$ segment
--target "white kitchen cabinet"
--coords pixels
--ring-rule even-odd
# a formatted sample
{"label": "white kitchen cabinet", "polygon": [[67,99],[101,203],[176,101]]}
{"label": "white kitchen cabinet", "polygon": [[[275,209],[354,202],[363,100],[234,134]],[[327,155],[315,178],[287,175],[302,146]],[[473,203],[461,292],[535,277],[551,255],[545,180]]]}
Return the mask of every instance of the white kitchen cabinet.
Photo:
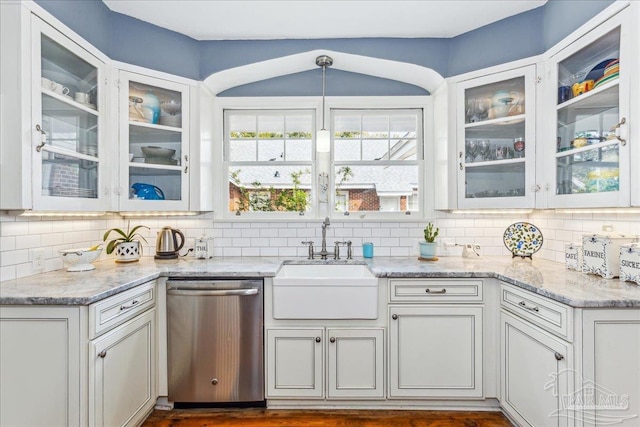
{"label": "white kitchen cabinet", "polygon": [[87,306],[0,306],[0,426],[35,426],[138,425],[152,409],[157,398],[156,345],[155,325],[156,281],[151,281]]}
{"label": "white kitchen cabinet", "polygon": [[389,305],[389,398],[483,398],[483,308],[479,306],[461,304],[457,305],[404,306],[398,305]]}
{"label": "white kitchen cabinet", "polygon": [[536,65],[529,65],[458,82],[456,86],[455,119],[457,148],[456,152],[457,188],[457,205],[458,209],[475,208],[533,208],[535,204],[535,175],[536,135],[535,123],[536,117]]}
{"label": "white kitchen cabinet", "polygon": [[155,369],[155,309],[151,309],[90,342],[89,359],[89,382],[90,386],[89,413],[90,426],[117,426],[138,425],[155,405],[156,398],[155,385],[156,376]]}
{"label": "white kitchen cabinet", "polygon": [[84,360],[82,357],[80,309],[76,307],[16,306],[1,306],[0,314],[0,426],[81,426],[86,424],[80,402],[86,402],[86,397],[81,396],[80,382],[84,377],[81,373]]}
{"label": "white kitchen cabinet", "polygon": [[326,328],[304,328],[300,329],[267,329],[267,398],[316,398],[320,399],[325,397],[325,371],[326,373],[326,399],[351,399],[384,398],[384,332],[382,328]]}
{"label": "white kitchen cabinet", "polygon": [[273,398],[284,397],[291,398],[322,398],[324,394],[323,382],[324,378],[324,368],[323,350],[324,330],[320,328],[303,328],[299,329],[267,329],[266,334],[267,338],[266,343],[267,389],[266,398]]}
{"label": "white kitchen cabinet", "polygon": [[637,426],[640,412],[640,309],[585,309],[583,315],[582,330],[583,334],[582,377],[577,379],[575,393],[571,395],[575,402],[584,402],[586,408],[582,416],[582,421],[586,426],[612,424],[623,426]]}
{"label": "white kitchen cabinet", "polygon": [[3,183],[13,183],[2,187],[1,209],[48,211],[52,210],[99,211],[109,210],[111,185],[108,164],[111,154],[108,144],[106,96],[108,68],[102,55],[74,41],[75,37],[62,33],[31,13],[19,3],[8,4],[2,3],[2,90],[3,96],[1,149],[3,158],[12,160],[4,162],[0,172]]}
{"label": "white kitchen cabinet", "polygon": [[189,209],[190,139],[190,85],[120,70],[119,75],[119,107],[120,157],[119,210],[124,211],[184,211]]}
{"label": "white kitchen cabinet", "polygon": [[562,405],[573,389],[572,384],[573,379],[572,362],[573,358],[572,345],[523,320],[502,309],[500,318],[501,336],[500,360],[501,364],[501,388],[500,403],[505,412],[521,426],[568,426],[574,414]]}
{"label": "white kitchen cabinet", "polygon": [[384,330],[380,328],[365,328],[361,329],[349,328],[327,328],[328,341],[327,348],[327,398],[351,398],[355,399],[368,398],[384,398],[385,394],[384,381]]}
{"label": "white kitchen cabinet", "polygon": [[[634,98],[631,88],[632,80],[638,71],[638,43],[637,34],[631,19],[632,5],[624,9],[559,50],[550,52],[546,65],[546,78],[545,85],[547,110],[551,111],[548,130],[545,136],[545,178],[550,179],[549,207],[561,208],[592,207],[624,207],[630,205],[631,185],[637,193],[637,182],[631,183],[631,147],[636,141],[631,140],[629,131],[635,119],[631,114],[631,103]],[[562,96],[561,91],[571,92],[569,96]],[[614,60],[619,60],[617,70]]]}

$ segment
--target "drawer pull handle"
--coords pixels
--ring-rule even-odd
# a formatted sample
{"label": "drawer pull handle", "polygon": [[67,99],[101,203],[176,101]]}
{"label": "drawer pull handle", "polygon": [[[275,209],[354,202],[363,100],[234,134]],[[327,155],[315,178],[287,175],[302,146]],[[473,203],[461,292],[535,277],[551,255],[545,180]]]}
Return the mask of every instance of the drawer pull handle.
{"label": "drawer pull handle", "polygon": [[321,342],[321,338],[320,337],[316,337],[315,340],[315,342],[319,343]]}
{"label": "drawer pull handle", "polygon": [[336,342],[336,338],[335,337],[331,337],[330,340],[331,343],[335,343]]}
{"label": "drawer pull handle", "polygon": [[101,358],[105,358],[107,354],[107,352],[108,351],[104,350],[102,351],[97,355]]}
{"label": "drawer pull handle", "polygon": [[564,359],[564,356],[561,354],[557,352],[555,352],[554,356],[557,361],[560,361]]}
{"label": "drawer pull handle", "polygon": [[444,289],[444,288],[438,291],[434,291],[428,288],[424,291],[427,293],[434,294],[444,294],[446,293],[446,289]]}
{"label": "drawer pull handle", "polygon": [[518,303],[520,304],[519,305],[524,308],[531,311],[538,312],[539,312],[539,308],[537,306],[531,307],[527,306],[525,302],[526,301],[522,301]]}
{"label": "drawer pull handle", "polygon": [[140,302],[137,300],[133,300],[131,304],[128,306],[124,305],[120,306],[120,309],[121,311],[130,309],[132,308]]}

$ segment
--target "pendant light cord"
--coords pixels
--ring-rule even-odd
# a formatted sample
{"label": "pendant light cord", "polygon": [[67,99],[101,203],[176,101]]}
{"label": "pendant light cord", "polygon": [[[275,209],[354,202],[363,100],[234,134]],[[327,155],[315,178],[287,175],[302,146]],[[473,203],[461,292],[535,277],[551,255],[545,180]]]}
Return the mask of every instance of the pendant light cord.
{"label": "pendant light cord", "polygon": [[326,130],[325,127],[325,81],[326,65],[323,65],[322,68],[322,129],[320,130]]}

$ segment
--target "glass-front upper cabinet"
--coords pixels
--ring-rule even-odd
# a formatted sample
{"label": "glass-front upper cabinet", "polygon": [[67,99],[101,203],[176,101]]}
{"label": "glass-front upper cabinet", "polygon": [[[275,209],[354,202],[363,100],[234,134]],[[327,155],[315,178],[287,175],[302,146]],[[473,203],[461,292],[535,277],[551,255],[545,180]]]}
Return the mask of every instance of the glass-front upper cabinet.
{"label": "glass-front upper cabinet", "polygon": [[458,208],[533,208],[535,201],[534,168],[535,142],[535,66],[532,65],[460,82],[457,86],[457,134]]}
{"label": "glass-front upper cabinet", "polygon": [[124,71],[120,71],[119,85],[120,95],[120,119],[121,163],[126,166],[121,168],[120,191],[120,211],[143,210],[147,211],[188,210],[189,203],[189,86],[183,84]]}
{"label": "glass-front upper cabinet", "polygon": [[549,203],[549,207],[613,207],[629,205],[629,144],[627,132],[629,120],[629,79],[631,60],[627,61],[629,53],[629,37],[625,22],[625,13],[619,13],[551,58],[548,65],[552,84],[548,97],[553,100],[555,119],[554,133],[547,142],[553,157],[549,164],[554,169],[547,174],[554,179]]}
{"label": "glass-front upper cabinet", "polygon": [[32,114],[34,142],[33,173],[33,208],[37,210],[108,210],[110,188],[105,159],[109,156],[104,137],[106,72],[104,63],[46,23],[33,15],[32,20],[33,57]]}

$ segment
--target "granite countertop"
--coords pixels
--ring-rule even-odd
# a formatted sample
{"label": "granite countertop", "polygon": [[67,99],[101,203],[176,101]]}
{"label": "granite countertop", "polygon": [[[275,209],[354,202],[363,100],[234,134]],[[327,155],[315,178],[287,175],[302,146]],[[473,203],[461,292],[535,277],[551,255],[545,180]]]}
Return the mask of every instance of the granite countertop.
{"label": "granite countertop", "polygon": [[87,305],[162,276],[201,277],[274,277],[283,263],[315,263],[338,264],[350,263],[367,264],[376,277],[404,278],[495,278],[574,307],[640,307],[640,285],[615,279],[606,279],[565,269],[564,264],[537,259],[527,260],[484,256],[477,258],[441,257],[437,262],[427,262],[405,257],[380,257],[347,261],[308,261],[303,258],[251,257],[217,258],[202,260],[190,257],[167,261],[156,261],[148,256],[139,262],[130,264],[115,264],[112,259],[95,263],[96,269],[88,272],[72,273],[60,270],[9,281],[0,282],[0,305]]}

